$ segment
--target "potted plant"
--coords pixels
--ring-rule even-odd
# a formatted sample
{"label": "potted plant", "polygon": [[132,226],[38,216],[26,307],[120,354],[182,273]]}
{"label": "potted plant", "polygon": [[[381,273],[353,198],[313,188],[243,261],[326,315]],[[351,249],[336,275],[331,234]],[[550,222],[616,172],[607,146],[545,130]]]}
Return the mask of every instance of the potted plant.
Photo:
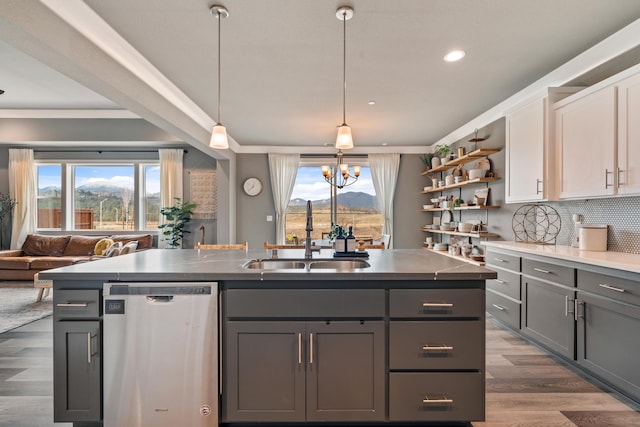
{"label": "potted plant", "polygon": [[449,160],[451,160],[451,155],[454,155],[453,154],[449,145],[443,144],[436,145],[435,152],[441,159],[441,163],[444,164]]}
{"label": "potted plant", "polygon": [[165,222],[158,227],[162,230],[162,233],[171,248],[179,248],[182,244],[183,235],[191,232],[185,229],[186,224],[191,220],[192,210],[196,208],[198,204],[187,202],[182,202],[180,198],[175,198],[175,202],[173,206],[160,208],[160,213],[164,216]]}
{"label": "potted plant", "polygon": [[10,195],[6,194],[0,193],[0,250],[4,249],[3,237],[4,225],[4,220],[5,216],[10,216],[16,204],[15,199],[11,199]]}
{"label": "potted plant", "polygon": [[423,162],[425,166],[425,169],[428,170],[432,167],[432,160],[434,156],[434,154],[432,153],[427,153],[420,156],[420,157]]}

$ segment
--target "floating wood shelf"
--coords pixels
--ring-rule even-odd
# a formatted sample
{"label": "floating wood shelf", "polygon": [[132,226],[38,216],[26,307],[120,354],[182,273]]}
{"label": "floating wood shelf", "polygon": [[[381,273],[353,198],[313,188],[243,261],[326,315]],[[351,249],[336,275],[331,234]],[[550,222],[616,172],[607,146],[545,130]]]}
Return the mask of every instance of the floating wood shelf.
{"label": "floating wood shelf", "polygon": [[494,182],[500,180],[500,178],[494,177],[489,177],[487,178],[478,178],[471,180],[467,180],[459,183],[428,190],[426,191],[422,191],[421,194],[438,193],[448,190],[474,185],[485,183]]}
{"label": "floating wood shelf", "polygon": [[449,161],[444,164],[439,166],[422,172],[421,175],[424,176],[431,173],[435,173],[445,171],[456,167],[461,164],[465,164],[479,159],[498,152],[501,150],[499,149],[478,149],[458,158]]}
{"label": "floating wood shelf", "polygon": [[[460,207],[453,208],[454,211],[478,210],[498,209],[501,206],[495,206],[476,205],[472,206],[468,206]],[[423,212],[438,212],[450,210],[451,209],[445,208],[431,208],[429,209],[422,209]]]}
{"label": "floating wood shelf", "polygon": [[449,254],[448,251],[437,251],[433,249],[431,249],[427,247],[423,247],[423,249],[424,249],[431,252],[439,254],[471,264],[478,266],[484,266],[486,262],[482,261],[476,261],[469,258],[466,258],[462,256]]}
{"label": "floating wood shelf", "polygon": [[467,233],[455,231],[437,230],[423,227],[421,229],[422,231],[437,234],[442,234],[458,236],[462,236],[476,238],[499,238],[500,236],[496,234],[487,232],[477,232],[475,233],[471,232]]}

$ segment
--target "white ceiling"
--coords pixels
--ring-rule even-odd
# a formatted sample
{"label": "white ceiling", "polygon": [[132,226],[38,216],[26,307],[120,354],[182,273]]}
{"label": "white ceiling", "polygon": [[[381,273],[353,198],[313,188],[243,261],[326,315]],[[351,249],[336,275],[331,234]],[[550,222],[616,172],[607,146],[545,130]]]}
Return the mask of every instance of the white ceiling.
{"label": "white ceiling", "polygon": [[[352,126],[356,147],[422,147],[434,143],[640,17],[640,0],[355,0],[345,2],[322,0],[219,0],[229,9],[230,17],[222,21],[222,121],[237,144],[232,145],[237,152],[247,147],[323,147],[334,143],[337,125],[342,122],[342,24],[334,14],[340,4],[352,5],[356,16],[347,23],[347,122]],[[208,12],[213,0],[40,0],[3,0],[0,9],[0,88],[7,92],[0,97],[0,109],[127,109],[192,144],[207,144],[208,127],[216,121],[217,22]],[[453,47],[465,49],[468,55],[459,63],[444,63],[442,56]]]}

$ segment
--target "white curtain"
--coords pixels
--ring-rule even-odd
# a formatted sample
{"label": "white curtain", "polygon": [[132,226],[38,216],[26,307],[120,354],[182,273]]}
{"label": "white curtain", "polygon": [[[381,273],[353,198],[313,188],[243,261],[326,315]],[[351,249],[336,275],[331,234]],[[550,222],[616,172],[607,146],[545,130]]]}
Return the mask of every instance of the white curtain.
{"label": "white curtain", "polygon": [[270,173],[270,177],[276,213],[276,244],[284,244],[285,240],[285,214],[294,186],[300,159],[299,154],[273,154],[268,154]]}
{"label": "white curtain", "polygon": [[[183,159],[184,149],[159,149],[160,171],[161,186],[160,195],[160,207],[167,207],[173,206],[175,202],[175,198],[183,199]],[[158,248],[169,248],[168,244],[161,234],[158,240]],[[160,220],[160,224],[164,223],[164,218],[161,214]]]}
{"label": "white curtain", "polygon": [[10,197],[16,201],[16,204],[13,212],[11,246],[12,250],[21,248],[28,234],[34,233],[36,229],[37,209],[36,169],[35,167],[33,149],[9,149],[9,189]]}
{"label": "white curtain", "polygon": [[400,158],[400,154],[369,154],[368,158],[372,179],[378,202],[378,207],[384,218],[382,233],[391,235],[391,241],[388,247],[393,249],[393,203],[398,173]]}

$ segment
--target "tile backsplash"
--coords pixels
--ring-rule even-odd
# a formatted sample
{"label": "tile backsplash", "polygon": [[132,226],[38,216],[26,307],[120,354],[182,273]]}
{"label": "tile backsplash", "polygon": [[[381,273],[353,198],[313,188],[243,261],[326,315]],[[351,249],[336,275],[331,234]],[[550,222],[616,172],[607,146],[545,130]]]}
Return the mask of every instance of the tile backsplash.
{"label": "tile backsplash", "polygon": [[562,226],[557,239],[557,245],[571,245],[574,233],[574,229],[572,215],[576,214],[581,215],[583,224],[608,224],[608,235],[607,244],[608,250],[613,251],[631,253],[640,253],[640,197],[620,197],[616,198],[610,198],[583,200],[555,202],[547,202],[546,204],[556,209],[561,218]]}

